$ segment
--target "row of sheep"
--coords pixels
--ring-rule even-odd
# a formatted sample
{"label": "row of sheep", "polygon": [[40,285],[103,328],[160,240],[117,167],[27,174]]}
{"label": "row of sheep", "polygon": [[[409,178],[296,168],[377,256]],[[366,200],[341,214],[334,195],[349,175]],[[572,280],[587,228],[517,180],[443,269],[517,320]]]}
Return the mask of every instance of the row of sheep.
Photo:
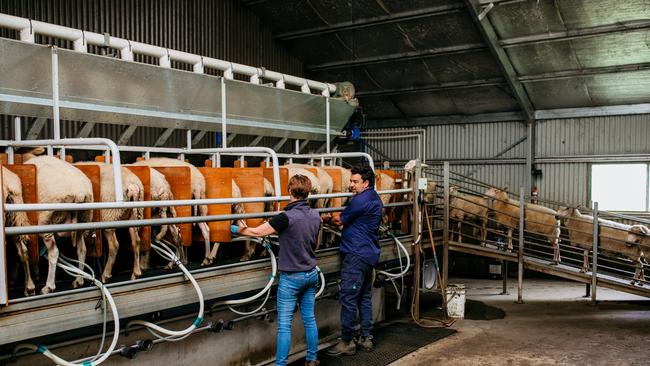
{"label": "row of sheep", "polygon": [[[72,164],[54,157],[24,154],[23,163],[36,165],[39,203],[86,203],[98,201],[107,202],[114,201],[113,170],[110,164],[87,162]],[[197,167],[179,159],[161,158],[152,158],[132,164],[139,166],[149,166],[151,200],[174,200],[171,186],[164,176],[153,167],[189,167],[191,175],[191,199],[206,199],[206,179]],[[47,281],[40,293],[48,293],[55,290],[55,273],[59,254],[55,237],[70,237],[72,245],[76,247],[78,261],[84,264],[86,255],[85,239],[88,232],[59,232],[39,235],[47,249],[48,267]],[[325,169],[317,167],[316,174],[312,173],[314,167],[298,164],[287,164],[288,177],[298,174],[307,176],[312,184],[312,194],[323,194],[335,192],[348,192],[351,170],[338,167],[331,168],[341,170],[341,187],[335,187],[332,179]],[[38,213],[38,225],[91,222],[94,216],[91,210],[76,211],[42,211]],[[122,175],[123,197],[124,201],[144,201],[144,187],[138,176],[123,166],[121,170]],[[5,203],[23,203],[21,178],[3,166],[3,198]],[[141,253],[139,231],[137,227],[131,227],[129,233],[134,257],[132,279],[139,278],[148,265],[148,252]],[[15,240],[19,256],[25,271],[25,295],[35,294],[35,286],[30,274],[28,252],[29,236],[19,236]],[[108,244],[108,256],[101,278],[104,283],[112,277],[112,269],[120,246],[114,229],[104,229],[103,234]],[[101,221],[138,220],[143,218],[143,208],[128,209],[105,209],[100,211]],[[197,223],[201,238],[205,245],[205,253],[202,265],[209,265],[215,261],[220,243],[210,243],[210,229],[206,222]],[[93,187],[88,177],[74,165],[99,165],[100,174],[101,198],[93,197]],[[155,238],[160,240],[166,237],[180,249],[179,254],[183,256],[180,228],[176,225],[166,225],[161,227]],[[7,226],[24,226],[31,225],[25,212],[15,212],[7,216]],[[174,206],[153,208],[150,217],[155,218],[177,217]],[[394,188],[394,178],[384,174],[380,178],[381,185],[378,190]],[[255,243],[246,242],[242,260],[248,260],[255,253]],[[205,216],[209,213],[207,205],[195,205],[192,212],[193,216]],[[274,196],[273,184],[264,178],[264,195]],[[331,200],[319,199],[311,202],[317,208],[329,207]],[[232,183],[232,198],[242,197],[241,191],[233,178]],[[244,204],[233,204],[232,213],[245,214]],[[78,276],[71,285],[76,288],[83,285],[83,279]],[[265,205],[265,211],[273,211],[273,203]],[[245,220],[238,220],[237,225],[246,226]],[[381,196],[386,203],[390,196]],[[186,262],[186,258],[181,257],[182,261]]]}
{"label": "row of sheep", "polygon": [[[463,192],[453,185],[450,189],[450,219],[457,222],[457,241],[462,243],[461,222],[473,221],[479,224],[481,244],[485,246],[488,220],[492,217],[497,226],[507,231],[507,245],[509,250],[513,249],[512,240],[513,231],[519,227],[519,201],[510,199],[506,190],[492,187],[486,190],[482,196]],[[589,251],[593,248],[593,216],[583,214],[575,207],[561,207],[558,211],[536,204],[526,203],[524,209],[525,224],[523,229],[529,233],[534,233],[546,237],[553,250],[552,264],[557,264],[561,261],[560,252],[560,238],[561,224],[568,230],[570,245],[583,249],[583,264],[580,272],[587,272]],[[622,256],[627,258],[635,264],[635,272],[632,283],[645,281],[643,266],[646,258],[646,253],[650,253],[650,229],[643,225],[628,225],[599,218],[599,254],[611,257]]]}

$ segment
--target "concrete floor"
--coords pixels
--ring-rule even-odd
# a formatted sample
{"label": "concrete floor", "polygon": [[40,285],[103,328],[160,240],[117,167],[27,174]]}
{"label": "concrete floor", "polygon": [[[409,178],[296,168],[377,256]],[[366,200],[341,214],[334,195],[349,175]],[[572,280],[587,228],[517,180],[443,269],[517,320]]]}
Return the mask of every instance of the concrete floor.
{"label": "concrete floor", "polygon": [[648,299],[600,288],[597,293],[599,301],[597,305],[591,305],[590,299],[583,298],[585,286],[577,283],[555,280],[524,280],[524,305],[514,304],[517,297],[516,279],[509,282],[509,295],[501,295],[501,280],[452,279],[449,283],[464,283],[467,289],[466,298],[505,310],[505,318],[492,320],[476,320],[466,319],[456,322],[453,327],[458,333],[422,348],[391,364],[393,366],[450,365],[650,365],[650,303]]}

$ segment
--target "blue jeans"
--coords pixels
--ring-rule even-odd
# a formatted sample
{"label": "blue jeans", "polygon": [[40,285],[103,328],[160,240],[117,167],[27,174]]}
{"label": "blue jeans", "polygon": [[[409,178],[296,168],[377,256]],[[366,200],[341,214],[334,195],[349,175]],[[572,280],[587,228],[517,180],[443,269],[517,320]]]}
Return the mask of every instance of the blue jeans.
{"label": "blue jeans", "polygon": [[341,271],[341,287],[340,291],[342,339],[346,343],[353,339],[357,316],[357,308],[359,314],[361,329],[361,336],[366,337],[371,334],[373,324],[372,319],[372,302],[371,298],[372,278],[372,273],[373,267],[365,263],[357,256],[350,254],[344,254],[342,258]]}
{"label": "blue jeans", "polygon": [[306,335],[307,347],[306,361],[312,361],[316,360],[318,344],[318,331],[314,314],[315,296],[318,285],[318,272],[314,269],[306,272],[282,272],[280,275],[277,297],[278,328],[277,339],[277,347],[275,365],[286,365],[291,343],[291,325],[296,304],[299,303],[301,314]]}

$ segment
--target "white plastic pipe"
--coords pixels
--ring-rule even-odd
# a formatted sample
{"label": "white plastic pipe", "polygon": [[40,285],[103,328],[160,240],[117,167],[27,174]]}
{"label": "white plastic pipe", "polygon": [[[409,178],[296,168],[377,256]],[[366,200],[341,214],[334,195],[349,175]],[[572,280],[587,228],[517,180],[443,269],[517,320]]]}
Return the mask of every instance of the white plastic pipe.
{"label": "white plastic pipe", "polygon": [[204,310],[204,300],[202,292],[198,284],[194,278],[184,265],[181,262],[179,257],[169,248],[154,241],[151,244],[152,248],[165,259],[175,263],[191,283],[195,289],[199,300],[199,311],[196,320],[190,326],[183,330],[177,331],[168,329],[157,325],[153,323],[140,320],[135,320],[128,323],[125,329],[129,329],[131,325],[141,325],[151,330],[151,333],[159,338],[165,338],[157,333],[161,333],[168,337],[183,337],[188,335],[203,322]]}
{"label": "white plastic pipe", "polygon": [[119,336],[119,316],[116,305],[113,298],[110,293],[102,283],[89,274],[73,266],[68,265],[61,263],[56,264],[71,275],[79,275],[95,284],[103,293],[111,309],[114,324],[113,339],[108,349],[97,360],[91,361],[85,361],[82,363],[78,363],[70,362],[61,358],[42,345],[26,344],[18,345],[15,350],[24,349],[29,349],[40,353],[54,361],[57,365],[70,366],[95,366],[100,364],[110,357],[117,344]]}

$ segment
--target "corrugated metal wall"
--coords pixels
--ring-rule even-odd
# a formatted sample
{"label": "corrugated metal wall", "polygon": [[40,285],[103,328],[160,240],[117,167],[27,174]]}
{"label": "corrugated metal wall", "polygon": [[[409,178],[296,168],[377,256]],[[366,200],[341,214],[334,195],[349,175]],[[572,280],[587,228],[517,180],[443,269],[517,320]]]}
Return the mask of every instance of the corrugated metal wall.
{"label": "corrugated metal wall", "polygon": [[[567,162],[537,163],[536,167],[541,170],[542,175],[535,183],[539,190],[540,199],[576,204],[589,205],[590,161],[571,162],[571,158],[594,155],[605,156],[618,156],[630,154],[648,156],[650,162],[650,115],[636,115],[543,120],[537,122],[535,158],[563,157]],[[502,122],[498,123],[437,125],[426,126],[427,159],[437,161],[467,161],[462,164],[452,163],[451,170],[497,186],[508,186],[511,191],[517,191],[518,187],[526,184],[527,172],[524,160],[517,164],[500,162],[499,159],[525,159],[527,144],[525,140],[512,147],[517,142],[526,137],[526,126],[520,122]],[[388,140],[370,142],[395,161],[406,161],[415,158],[415,140]],[[379,161],[384,160],[378,154],[368,150]],[[479,163],[475,159],[487,160]],[[513,148],[504,153],[509,147]]]}
{"label": "corrugated metal wall", "polygon": [[525,125],[520,122],[499,122],[501,123],[467,124],[427,126],[427,160],[451,160],[474,159],[498,158],[525,158],[525,140],[514,146],[517,142],[526,137],[527,130]]}
{"label": "corrugated metal wall", "polygon": [[[0,12],[18,16],[100,33],[108,32],[113,36],[253,66],[262,66],[270,70],[299,76],[303,75],[303,65],[299,60],[291,56],[287,50],[275,41],[269,28],[261,24],[257,16],[235,0],[121,0],[117,1],[103,0],[58,0],[42,1],[20,0],[0,0]],[[137,128],[128,145],[152,146],[164,129],[154,128]],[[117,126],[96,124],[91,136],[117,140],[126,126]],[[3,127],[0,131],[0,139],[13,139],[12,119],[8,116],[0,116]],[[62,122],[62,136],[75,137],[82,126],[82,122]],[[186,143],[185,131],[175,131],[164,146],[184,147]],[[208,133],[197,147],[214,146],[215,133]],[[16,32],[0,29],[0,37],[17,38]],[[48,122],[40,135],[41,138],[50,137],[50,123]],[[56,41],[57,46],[71,48],[70,42]],[[49,38],[37,38],[37,43],[53,43]],[[157,64],[152,60],[141,57],[137,61]],[[89,52],[102,54],[102,50],[91,48]],[[31,125],[23,124],[23,135]],[[190,66],[182,67],[189,70]]]}
{"label": "corrugated metal wall", "polygon": [[588,155],[629,154],[641,154],[650,152],[650,115],[640,115],[616,116],[573,119],[558,119],[538,121],[537,126],[537,136],[536,157]]}

